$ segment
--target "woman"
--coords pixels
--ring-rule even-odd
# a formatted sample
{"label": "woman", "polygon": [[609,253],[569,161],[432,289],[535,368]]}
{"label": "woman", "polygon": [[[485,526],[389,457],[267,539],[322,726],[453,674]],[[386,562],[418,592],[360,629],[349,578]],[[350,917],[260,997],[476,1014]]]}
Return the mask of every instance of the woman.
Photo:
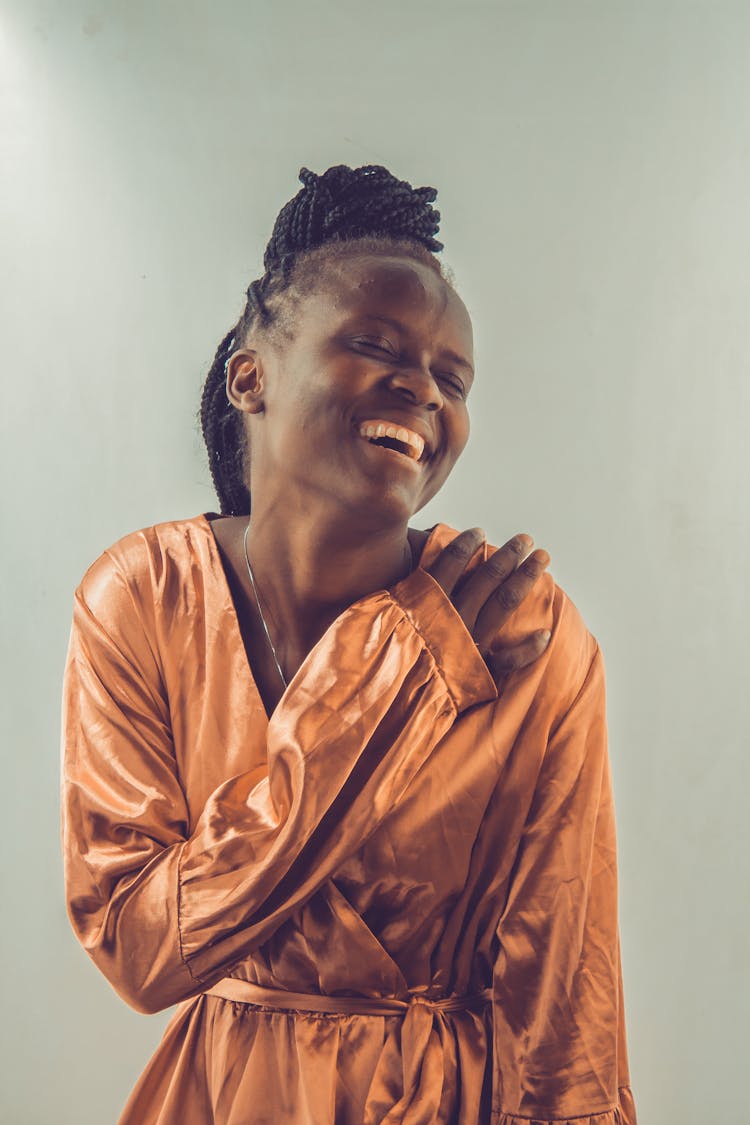
{"label": "woman", "polygon": [[140,1012],[180,1004],[120,1120],[128,1125],[433,1123],[528,1125],[528,1121],[632,1125],[621,990],[613,810],[606,742],[603,664],[599,648],[571,602],[545,571],[549,556],[520,534],[496,551],[477,528],[460,534],[444,524],[419,532],[408,522],[443,484],[469,438],[467,399],[473,379],[470,317],[439,264],[434,189],[413,189],[380,167],[338,167],[319,177],[303,168],[303,189],[281,211],[243,315],[221,343],[204,390],[201,417],[221,511],[128,534],[91,565],[78,588],[64,687],[64,845],[69,913],[78,938],[121,996]]}

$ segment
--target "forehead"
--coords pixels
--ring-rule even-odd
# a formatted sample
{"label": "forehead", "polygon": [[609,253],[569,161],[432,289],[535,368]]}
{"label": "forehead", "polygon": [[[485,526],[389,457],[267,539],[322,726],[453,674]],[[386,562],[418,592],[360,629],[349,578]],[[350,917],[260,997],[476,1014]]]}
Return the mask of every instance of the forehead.
{"label": "forehead", "polygon": [[432,332],[449,329],[462,335],[466,347],[471,345],[471,320],[463,302],[445,281],[430,267],[407,257],[390,257],[375,255],[354,255],[326,264],[310,303],[313,315],[342,319],[350,316],[384,314]]}

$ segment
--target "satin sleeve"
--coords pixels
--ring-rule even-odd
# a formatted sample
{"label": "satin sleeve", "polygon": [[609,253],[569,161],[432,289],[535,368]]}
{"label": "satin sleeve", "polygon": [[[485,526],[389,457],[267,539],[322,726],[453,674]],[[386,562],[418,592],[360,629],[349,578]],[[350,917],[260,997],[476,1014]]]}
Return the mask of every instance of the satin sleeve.
{"label": "satin sleeve", "polygon": [[628,1071],[619,934],[615,818],[607,738],[604,664],[599,646],[591,639],[595,651],[583,683],[572,705],[550,735],[510,881],[508,897],[497,930],[499,945],[493,973],[493,1125],[579,1125],[637,1125]]}
{"label": "satin sleeve", "polygon": [[[357,850],[391,810],[439,740],[467,707],[498,697],[494,681],[463,622],[441,587],[420,568],[401,582],[358,601],[337,618],[305,660],[267,725],[267,765],[230,778],[212,793],[192,828],[176,765],[167,697],[159,670],[158,647],[144,622],[154,611],[143,614],[126,576],[105,557],[77,589],[64,679],[62,726],[62,841],[68,914],[77,938],[120,996],[139,1012],[155,1012],[199,993],[260,945]],[[189,752],[211,754],[212,746],[194,746]]]}

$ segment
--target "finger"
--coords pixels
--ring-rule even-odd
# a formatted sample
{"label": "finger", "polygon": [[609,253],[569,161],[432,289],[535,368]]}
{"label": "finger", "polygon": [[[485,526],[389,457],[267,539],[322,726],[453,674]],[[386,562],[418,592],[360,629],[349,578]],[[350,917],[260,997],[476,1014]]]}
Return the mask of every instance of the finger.
{"label": "finger", "polygon": [[517,568],[533,546],[533,537],[524,533],[519,533],[495,551],[467,577],[456,592],[454,600],[457,608],[471,629],[476,621],[480,611],[487,600],[495,591]]}
{"label": "finger", "polygon": [[433,564],[427,571],[440,585],[449,596],[452,592],[454,587],[464,571],[468,563],[485,540],[485,532],[480,528],[473,528],[461,532],[442,550]]}
{"label": "finger", "polygon": [[492,593],[485,603],[477,618],[473,632],[475,643],[482,649],[491,649],[493,641],[501,628],[517,609],[521,603],[544,572],[550,560],[549,553],[542,549],[537,549]]}
{"label": "finger", "polygon": [[519,643],[509,646],[502,646],[488,652],[485,656],[485,660],[496,680],[505,678],[511,674],[533,663],[541,656],[548,646],[551,634],[549,630],[538,630]]}

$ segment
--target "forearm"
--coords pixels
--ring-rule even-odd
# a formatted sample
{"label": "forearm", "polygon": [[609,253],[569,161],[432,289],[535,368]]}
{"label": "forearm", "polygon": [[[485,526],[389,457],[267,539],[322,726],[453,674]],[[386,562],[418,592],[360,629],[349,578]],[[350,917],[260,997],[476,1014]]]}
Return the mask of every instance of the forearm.
{"label": "forearm", "polygon": [[[111,698],[108,719],[115,741],[102,736],[106,700],[81,689],[74,652],[67,679],[69,741],[66,754],[66,853],[71,919],[82,943],[120,994],[137,1009],[154,1011],[188,997],[213,982],[270,937],[377,828],[463,707],[493,696],[495,687],[455,612],[427,574],[387,592],[380,592],[354,605],[335,622],[288,689],[267,730],[267,775],[254,770],[225,782],[210,798],[192,832],[177,833],[175,808],[181,797],[177,783],[164,773],[165,747],[154,748],[151,722],[127,731],[138,743],[128,782],[128,799],[115,818],[101,800],[102,790],[123,784],[118,762],[124,752],[122,723],[114,723]],[[170,807],[173,813],[168,831],[163,816]]]}

